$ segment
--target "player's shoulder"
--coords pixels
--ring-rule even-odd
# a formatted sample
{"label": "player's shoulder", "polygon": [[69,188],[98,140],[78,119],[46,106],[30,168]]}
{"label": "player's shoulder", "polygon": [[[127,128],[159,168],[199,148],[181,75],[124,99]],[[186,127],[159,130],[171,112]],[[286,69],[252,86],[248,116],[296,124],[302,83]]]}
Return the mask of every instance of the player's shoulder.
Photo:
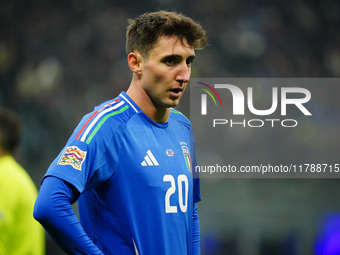
{"label": "player's shoulder", "polygon": [[129,102],[125,100],[124,96],[121,92],[121,94],[115,98],[111,100],[106,101],[95,107],[93,111],[85,115],[80,123],[76,129],[74,135],[76,140],[80,140],[82,142],[90,143],[92,139],[97,138],[101,136],[106,136],[110,137],[113,133],[123,125],[125,125],[134,114],[135,113],[132,108],[132,106]]}
{"label": "player's shoulder", "polygon": [[175,121],[189,128],[191,127],[191,124],[189,119],[181,112],[175,109],[171,108],[170,113],[170,118],[171,118]]}
{"label": "player's shoulder", "polygon": [[1,157],[0,164],[0,186],[11,193],[11,198],[17,197],[15,198],[22,197],[24,193],[26,196],[26,200],[32,199],[33,195],[36,195],[36,190],[32,180],[29,175],[23,167],[10,155],[6,155]]}

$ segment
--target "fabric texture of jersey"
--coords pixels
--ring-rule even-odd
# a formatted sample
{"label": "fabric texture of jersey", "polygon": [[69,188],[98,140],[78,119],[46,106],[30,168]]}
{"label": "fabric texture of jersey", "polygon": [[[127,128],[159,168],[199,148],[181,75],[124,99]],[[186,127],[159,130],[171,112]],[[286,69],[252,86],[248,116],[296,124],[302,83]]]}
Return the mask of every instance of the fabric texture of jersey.
{"label": "fabric texture of jersey", "polygon": [[124,91],[118,97],[101,105],[83,118],[64,148],[47,171],[46,176],[55,176],[73,185],[81,194],[79,201],[79,213],[81,223],[86,232],[96,245],[106,254],[148,254],[191,254],[192,220],[194,203],[200,201],[199,178],[192,178],[191,170],[196,164],[194,139],[189,120],[179,112],[172,109],[167,123],[156,123],[146,116]]}
{"label": "fabric texture of jersey", "polygon": [[25,170],[16,162],[12,156],[7,155],[0,158],[0,254],[5,255],[9,254],[13,255],[32,254],[39,255],[44,254],[44,231],[38,222],[35,221],[32,214],[34,202],[37,195],[37,191],[33,182]]}

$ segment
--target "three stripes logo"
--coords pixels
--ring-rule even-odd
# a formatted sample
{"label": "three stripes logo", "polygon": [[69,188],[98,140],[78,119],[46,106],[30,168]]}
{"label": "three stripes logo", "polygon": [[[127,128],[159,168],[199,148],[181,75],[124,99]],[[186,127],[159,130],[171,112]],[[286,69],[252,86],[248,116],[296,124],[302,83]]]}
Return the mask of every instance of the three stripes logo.
{"label": "three stripes logo", "polygon": [[141,163],[142,166],[158,166],[159,164],[150,150],[149,151],[148,149],[147,154],[144,158],[144,161],[142,162]]}
{"label": "three stripes logo", "polygon": [[[202,82],[197,82],[200,84],[206,87],[207,88],[197,87],[197,88],[205,92],[206,94],[202,94],[201,97],[201,115],[207,115],[207,94],[209,95],[213,101],[215,105],[216,106],[217,106],[217,102],[214,96],[215,95],[219,101],[219,102],[222,107],[222,101],[219,95],[215,89],[211,86],[207,84]],[[210,92],[211,91],[213,92]]]}

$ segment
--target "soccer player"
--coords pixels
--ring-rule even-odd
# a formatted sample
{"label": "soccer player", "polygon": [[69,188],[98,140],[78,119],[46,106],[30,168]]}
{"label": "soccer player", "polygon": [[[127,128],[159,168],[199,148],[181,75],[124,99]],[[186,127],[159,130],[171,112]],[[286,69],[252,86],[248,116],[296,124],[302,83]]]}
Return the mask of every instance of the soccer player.
{"label": "soccer player", "polygon": [[25,254],[40,255],[44,254],[45,242],[45,236],[44,229],[33,218],[32,213],[35,200],[37,196],[37,190],[32,180],[26,171],[17,162],[12,155],[20,142],[21,134],[21,124],[18,117],[15,113],[4,108],[0,108],[0,254],[21,255]]}
{"label": "soccer player", "polygon": [[[133,75],[128,91],[120,93],[117,97],[100,105],[82,119],[64,148],[51,165],[43,179],[42,185],[35,205],[34,216],[65,251],[71,254],[102,254],[179,255],[200,253],[200,230],[196,204],[200,199],[199,178],[193,178],[191,170],[196,163],[194,141],[190,121],[179,112],[173,109],[179,102],[189,81],[192,63],[195,57],[195,49],[203,49],[207,42],[206,34],[200,25],[186,16],[173,12],[160,11],[143,14],[130,22],[127,31],[127,60]],[[80,223],[70,205],[78,199]]]}

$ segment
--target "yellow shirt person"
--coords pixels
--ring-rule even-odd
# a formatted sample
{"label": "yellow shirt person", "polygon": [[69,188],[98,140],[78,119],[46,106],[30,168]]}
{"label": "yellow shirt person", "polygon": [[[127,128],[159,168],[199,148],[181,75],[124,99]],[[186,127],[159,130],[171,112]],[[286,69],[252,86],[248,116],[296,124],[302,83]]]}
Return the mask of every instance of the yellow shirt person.
{"label": "yellow shirt person", "polygon": [[0,255],[41,255],[45,253],[45,234],[43,229],[40,225],[33,217],[33,209],[37,194],[37,190],[32,180],[28,174],[15,160],[12,155],[19,144],[21,139],[22,129],[20,120],[15,113],[5,108],[0,107]]}
{"label": "yellow shirt person", "polygon": [[44,232],[39,223],[35,221],[32,214],[34,202],[37,195],[36,187],[27,173],[9,154],[4,156],[0,157],[0,255],[39,255],[44,254]]}

